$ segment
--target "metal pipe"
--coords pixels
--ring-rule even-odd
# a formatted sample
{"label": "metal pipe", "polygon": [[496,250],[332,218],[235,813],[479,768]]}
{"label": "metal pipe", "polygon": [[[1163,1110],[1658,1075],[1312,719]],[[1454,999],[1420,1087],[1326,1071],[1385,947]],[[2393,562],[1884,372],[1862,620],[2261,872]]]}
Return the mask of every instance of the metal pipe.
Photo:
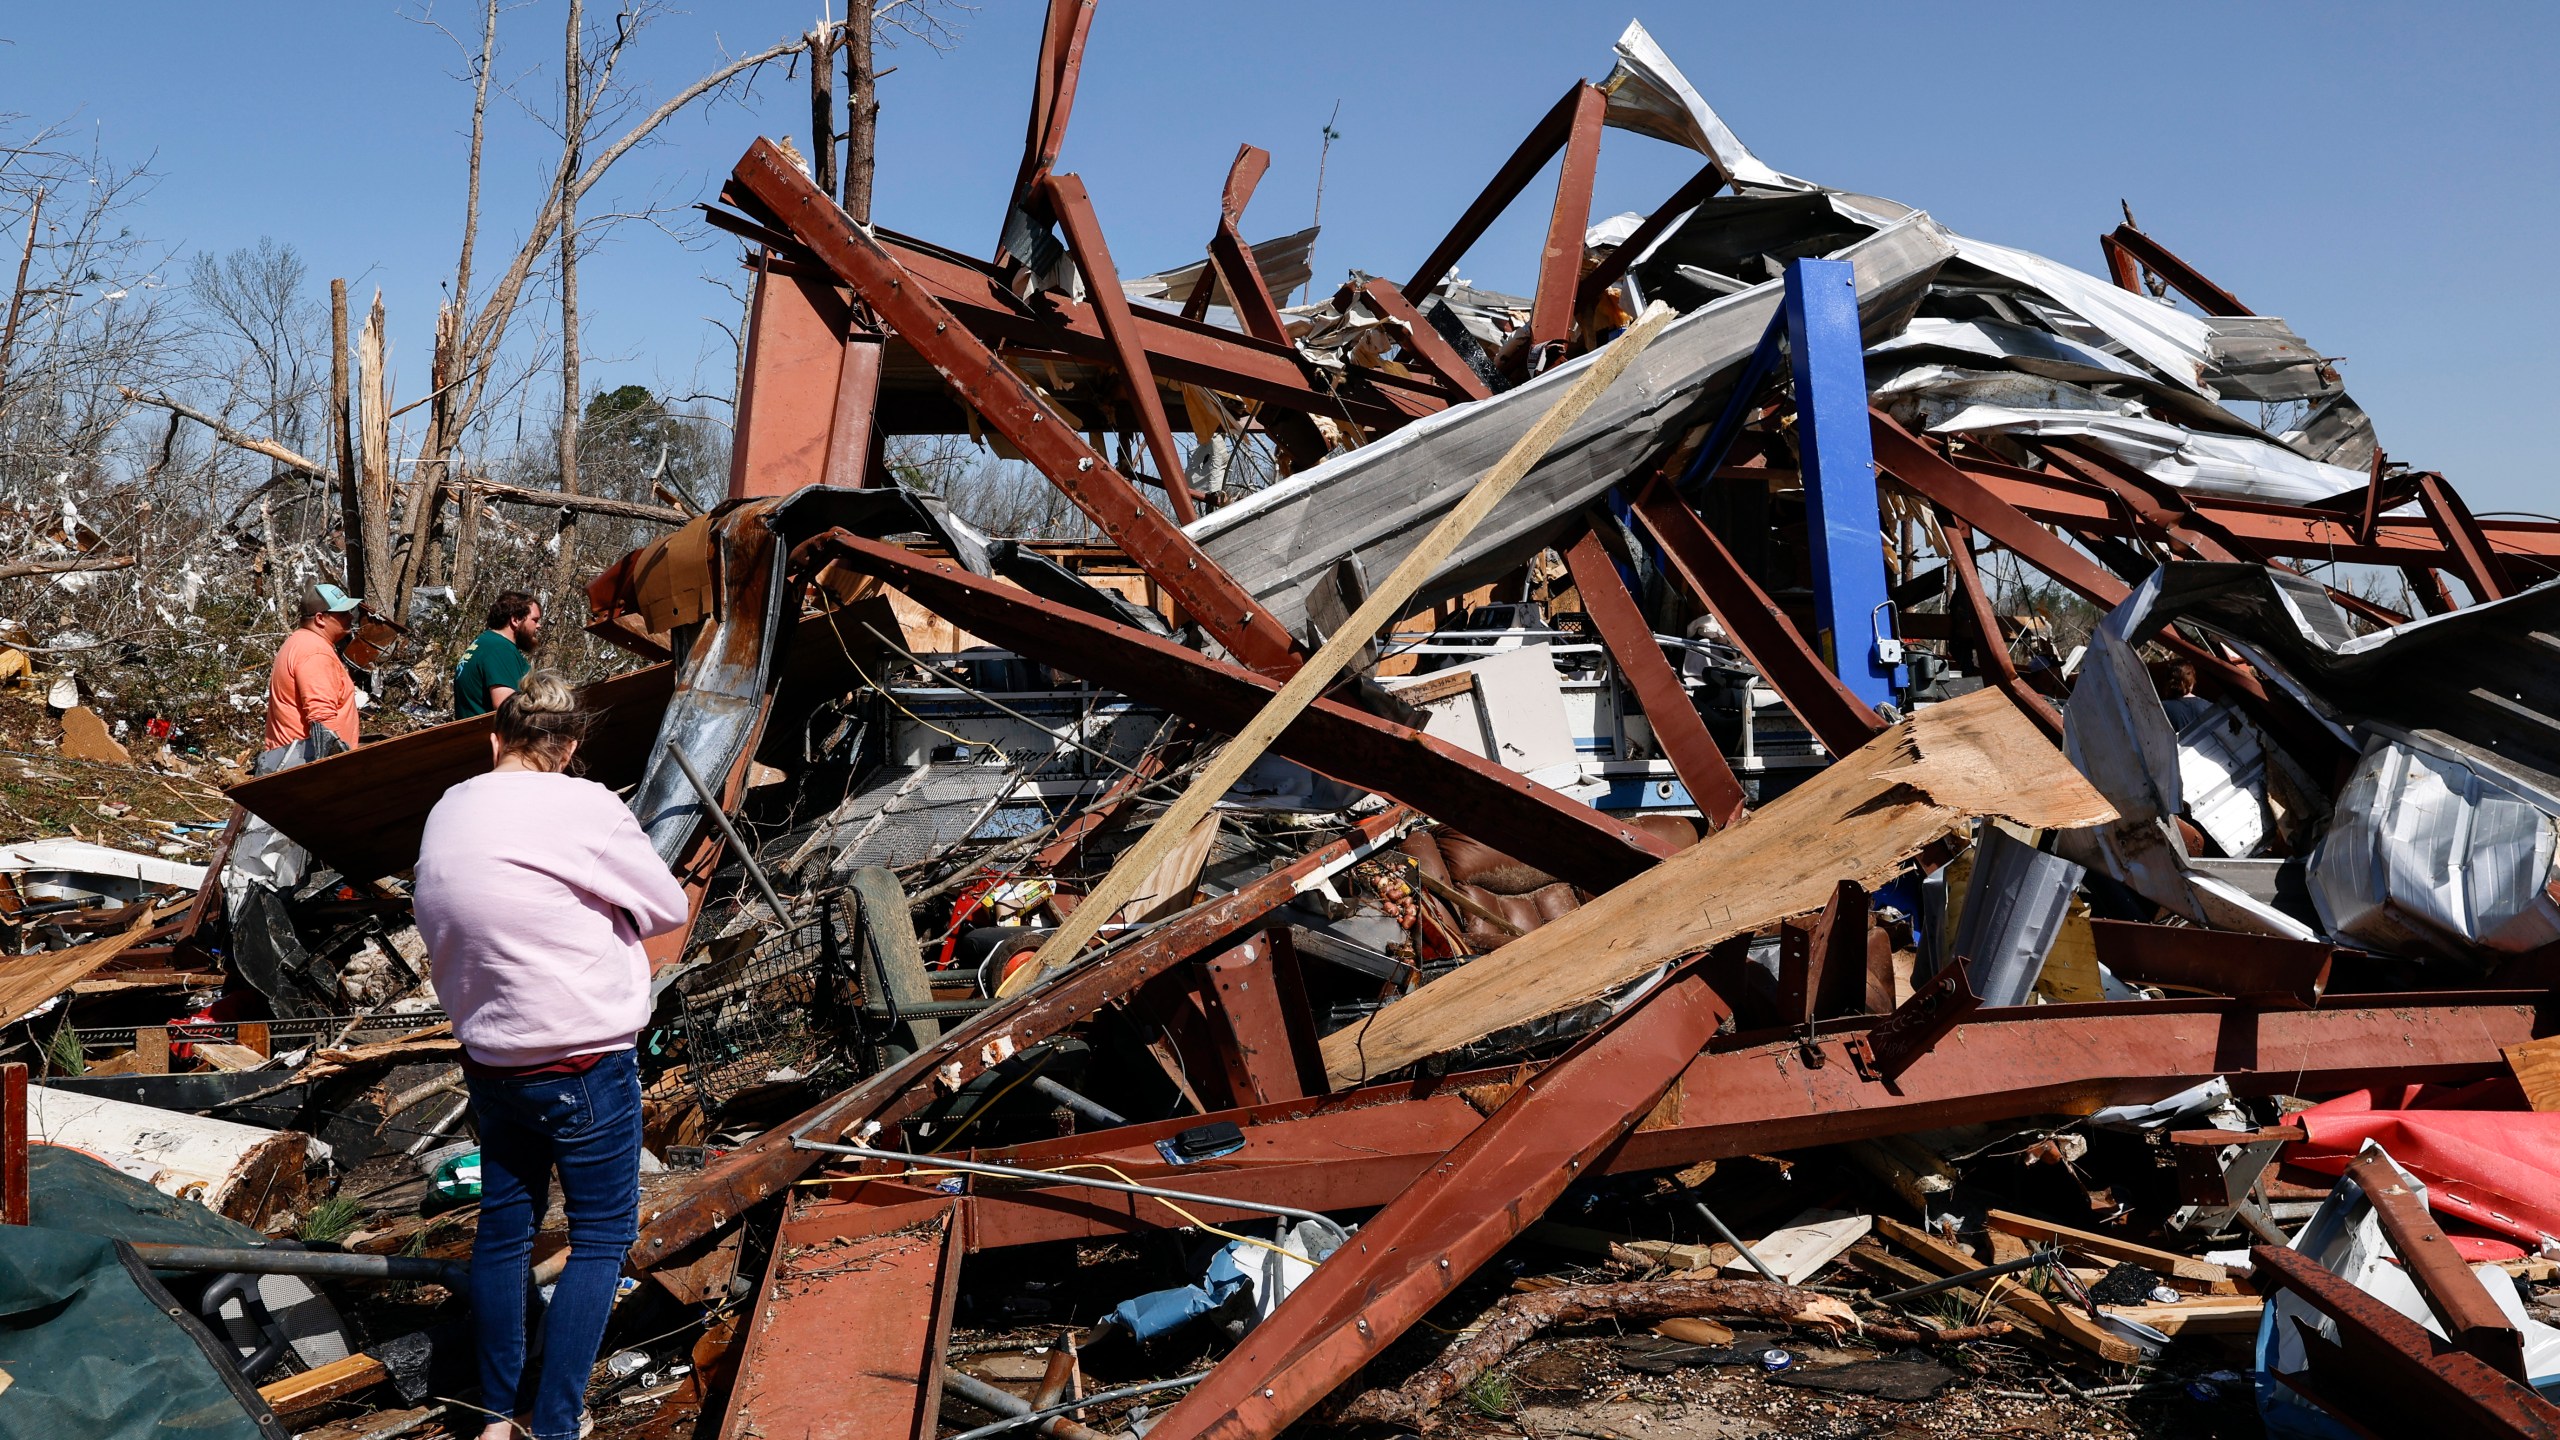
{"label": "metal pipe", "polygon": [[1758,1258],[1703,1200],[1692,1194],[1689,1199],[1700,1215],[1725,1242],[1733,1246],[1741,1257],[1770,1282],[1778,1284],[1787,1284],[1785,1280]]}
{"label": "metal pipe", "polygon": [[1130,1123],[1126,1118],[1071,1089],[1043,1075],[1034,1075],[1029,1082],[1032,1088],[1056,1100],[1078,1115],[1106,1128],[1115,1128]]}
{"label": "metal pipe", "polygon": [[765,872],[726,814],[720,800],[684,752],[672,741],[665,747],[699,797],[730,847],[766,899],[777,924],[787,923],[788,914]]}
{"label": "metal pipe", "polygon": [[1077,1174],[1033,1170],[981,1162],[795,1138],[794,1148],[879,1160],[901,1162],[927,1169],[941,1169],[1049,1184],[1063,1184],[1263,1213],[1314,1222],[1340,1239],[1347,1239],[1347,1232],[1336,1222],[1316,1211],[1225,1196],[1183,1191]]}
{"label": "metal pipe", "polygon": [[296,1276],[384,1282],[430,1282],[460,1289],[467,1281],[466,1267],[457,1262],[420,1257],[371,1255],[323,1251],[136,1243],[132,1247],[151,1269]]}
{"label": "metal pipe", "polygon": [[[991,1402],[999,1395],[1013,1406],[1025,1406],[1023,1412],[954,1436],[950,1440],[980,1440],[1044,1422],[1056,1426],[1056,1418],[1087,1406],[1132,1398],[1197,1384],[1210,1373],[1204,1370],[1191,1375],[1100,1392],[1048,1410],[1030,1410],[1023,1401],[954,1370],[944,1370],[944,1389],[955,1390],[973,1403],[980,1403],[967,1387],[955,1387],[954,1380],[985,1388]],[[1072,1432],[1058,1427],[1046,1432],[1073,1440],[1104,1440],[1100,1433],[1078,1424]],[[982,1407],[1002,1411],[998,1403],[989,1403]]]}
{"label": "metal pipe", "polygon": [[1081,1401],[1043,1409],[989,1383],[950,1366],[942,1367],[941,1385],[945,1395],[955,1395],[974,1406],[1005,1418],[990,1430],[984,1428],[966,1433],[998,1433],[1025,1426],[1037,1425],[1040,1433],[1058,1440],[1107,1440],[1103,1433],[1064,1416],[1086,1402]]}
{"label": "metal pipe", "polygon": [[2023,1258],[1989,1266],[1874,1298],[1877,1305],[1892,1304],[1966,1285],[1971,1282],[2040,1267],[2058,1261],[2061,1251],[2053,1248],[2042,1248]]}

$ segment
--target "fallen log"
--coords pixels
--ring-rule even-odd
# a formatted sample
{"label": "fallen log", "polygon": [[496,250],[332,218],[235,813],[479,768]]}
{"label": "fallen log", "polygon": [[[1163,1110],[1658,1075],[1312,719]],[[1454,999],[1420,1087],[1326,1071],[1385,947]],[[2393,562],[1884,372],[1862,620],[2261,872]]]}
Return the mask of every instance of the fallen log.
{"label": "fallen log", "polygon": [[[1482,1327],[1396,1389],[1375,1389],[1357,1396],[1332,1418],[1336,1423],[1413,1426],[1538,1333],[1552,1326],[1605,1321],[1633,1325],[1712,1314],[1818,1326],[1836,1331],[1858,1325],[1845,1302],[1807,1289],[1759,1280],[1678,1278],[1616,1284],[1561,1287],[1506,1297]],[[1913,1344],[1960,1342],[2006,1334],[2008,1326],[1997,1324],[1939,1331],[1870,1324],[1857,1327],[1868,1337]]]}
{"label": "fallen log", "polygon": [[589,496],[517,486],[474,477],[453,487],[504,504],[586,513],[681,528],[694,516],[673,506]]}

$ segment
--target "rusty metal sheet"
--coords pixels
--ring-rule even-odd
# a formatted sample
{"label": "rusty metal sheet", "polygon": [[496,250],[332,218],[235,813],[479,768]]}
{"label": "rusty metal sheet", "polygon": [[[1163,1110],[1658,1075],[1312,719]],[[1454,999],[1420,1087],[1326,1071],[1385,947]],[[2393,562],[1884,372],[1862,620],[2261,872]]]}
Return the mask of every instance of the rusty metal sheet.
{"label": "rusty metal sheet", "polygon": [[2098,959],[2117,975],[2134,983],[2234,995],[2264,1005],[2307,1009],[2322,1003],[2336,952],[2326,942],[2100,919],[2090,921]]}
{"label": "rusty metal sheet", "polygon": [[[1499,837],[1505,851],[1551,874],[1594,890],[1613,888],[1672,852],[1669,843],[1439,740],[1333,700],[1319,699],[1273,743],[1271,752],[1350,785],[1391,796],[1473,835]],[[826,539],[827,553],[849,568],[874,575],[980,636],[1223,733],[1240,731],[1279,688],[1279,682],[1241,667],[1214,661],[1177,644],[985,581],[898,547],[845,535]]]}
{"label": "rusty metal sheet", "polygon": [[957,1198],[878,1205],[815,1206],[816,1216],[788,1218],[780,1229],[747,1332],[720,1433],[814,1440],[867,1440],[894,1436],[928,1440],[936,1434],[942,1360],[948,1341],[963,1241]]}
{"label": "rusty metal sheet", "polygon": [[[351,880],[369,880],[414,866],[428,812],[451,786],[489,770],[491,717],[482,716],[438,725],[243,783],[226,792],[235,801]],[[580,702],[600,717],[581,753],[589,777],[614,789],[634,783],[644,770],[674,685],[673,666],[655,665],[580,687]]]}

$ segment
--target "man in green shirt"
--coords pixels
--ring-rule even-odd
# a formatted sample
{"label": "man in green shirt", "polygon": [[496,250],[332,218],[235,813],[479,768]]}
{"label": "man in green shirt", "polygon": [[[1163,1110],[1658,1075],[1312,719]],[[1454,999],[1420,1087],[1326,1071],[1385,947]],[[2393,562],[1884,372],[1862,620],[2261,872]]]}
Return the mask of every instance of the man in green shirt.
{"label": "man in green shirt", "polygon": [[486,617],[486,626],[456,668],[454,689],[455,719],[493,712],[519,687],[530,669],[529,655],[538,643],[542,620],[541,604],[527,592],[511,590],[498,595]]}

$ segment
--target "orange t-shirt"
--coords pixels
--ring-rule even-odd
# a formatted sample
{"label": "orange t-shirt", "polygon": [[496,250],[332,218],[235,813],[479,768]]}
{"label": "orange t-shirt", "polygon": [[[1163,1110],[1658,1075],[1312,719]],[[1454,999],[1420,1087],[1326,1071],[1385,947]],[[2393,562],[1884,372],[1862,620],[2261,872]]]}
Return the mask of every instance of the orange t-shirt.
{"label": "orange t-shirt", "polygon": [[358,746],[358,714],[353,683],[333,646],[313,630],[297,627],[279,648],[271,671],[264,748],[272,749],[304,740],[312,724],[324,725],[338,734],[350,749]]}

